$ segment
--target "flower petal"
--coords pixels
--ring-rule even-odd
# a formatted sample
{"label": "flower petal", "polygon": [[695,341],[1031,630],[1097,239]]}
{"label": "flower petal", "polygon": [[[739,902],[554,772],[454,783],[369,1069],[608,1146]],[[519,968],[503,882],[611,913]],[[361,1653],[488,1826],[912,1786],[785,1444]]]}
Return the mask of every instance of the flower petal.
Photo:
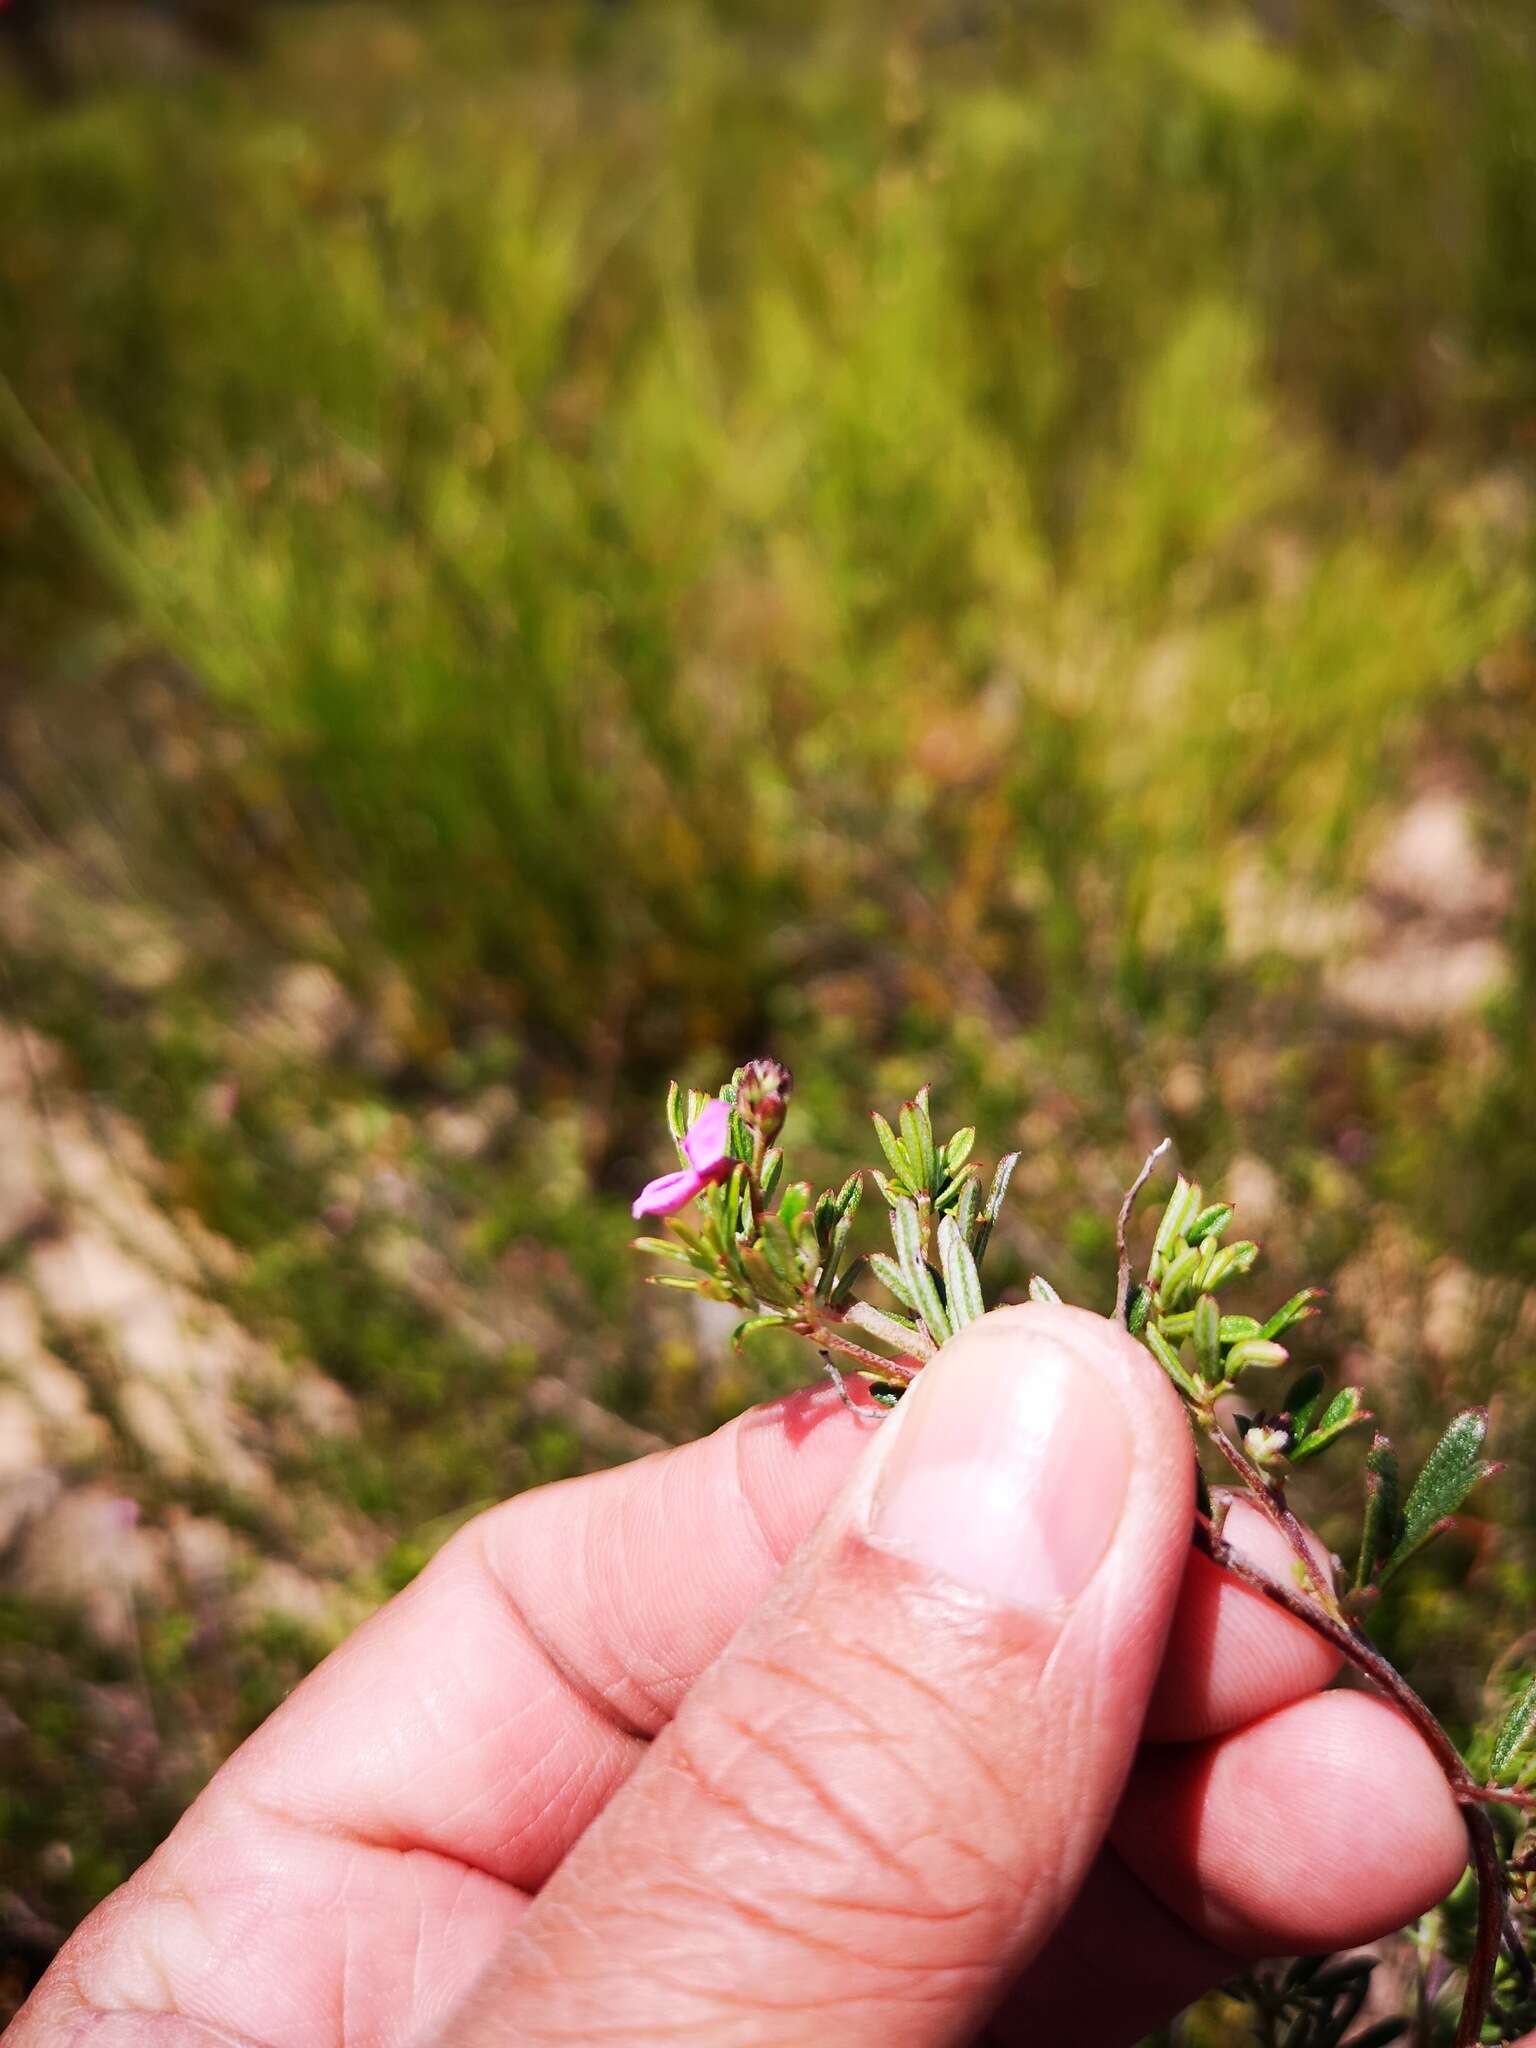
{"label": "flower petal", "polygon": [[706,1104],[690,1128],[684,1140],[684,1151],[691,1165],[698,1173],[712,1177],[721,1176],[730,1167],[730,1107],[723,1099],[716,1097]]}
{"label": "flower petal", "polygon": [[632,1216],[637,1220],[652,1216],[670,1216],[685,1207],[709,1182],[694,1168],[684,1168],[652,1180],[644,1187],[632,1205]]}

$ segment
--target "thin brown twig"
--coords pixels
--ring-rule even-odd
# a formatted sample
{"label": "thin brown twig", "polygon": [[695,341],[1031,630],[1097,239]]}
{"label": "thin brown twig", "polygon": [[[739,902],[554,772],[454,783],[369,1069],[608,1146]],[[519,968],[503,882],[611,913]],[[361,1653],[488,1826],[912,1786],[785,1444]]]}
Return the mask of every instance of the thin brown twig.
{"label": "thin brown twig", "polygon": [[1114,1314],[1115,1319],[1124,1325],[1127,1321],[1131,1279],[1131,1264],[1128,1243],[1129,1224],[1136,1201],[1163,1155],[1170,1149],[1172,1140],[1165,1136],[1146,1157],[1136,1177],[1125,1194],[1117,1219],[1115,1238],[1117,1253],[1117,1287]]}

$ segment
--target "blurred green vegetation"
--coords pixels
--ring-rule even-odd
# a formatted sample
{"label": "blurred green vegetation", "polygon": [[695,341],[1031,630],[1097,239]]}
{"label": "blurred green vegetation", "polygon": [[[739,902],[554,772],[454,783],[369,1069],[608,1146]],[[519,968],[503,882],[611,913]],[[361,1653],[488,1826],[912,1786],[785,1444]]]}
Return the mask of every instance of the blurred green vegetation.
{"label": "blurred green vegetation", "polygon": [[[1236,1160],[1268,1172],[1269,1289],[1352,1271],[1317,1346],[1371,1370],[1371,1394],[1412,1445],[1456,1397],[1495,1398],[1506,1453],[1528,1442],[1536,1386],[1536,648],[1536,31],[1523,9],[1099,0],[1083,7],[579,5],[276,8],[260,62],[166,80],[113,66],[72,106],[37,111],[0,80],[0,676],[31,740],[0,829],[20,852],[105,835],[117,893],[197,934],[170,982],[128,992],[51,940],[11,947],[8,1001],[140,1124],[186,1206],[243,1254],[223,1296],[242,1321],[360,1396],[357,1436],[293,1449],[294,1471],[389,1540],[367,1598],[402,1580],[465,1507],[603,1455],[528,1401],[529,1381],[586,1351],[599,1402],[662,1436],[693,1431],[798,1368],[792,1358],[720,1364],[705,1333],[650,1306],[627,1269],[625,1193],[657,1161],[657,1086],[772,1049],[800,1072],[800,1141],[829,1175],[865,1156],[863,1111],[932,1077],[945,1110],[1026,1151],[1007,1269],[1103,1300],[1115,1193],[1160,1127],[1210,1185]],[[1386,1632],[1453,1718],[1475,1715],[1494,1628],[1513,1634],[1530,1599],[1530,1475],[1505,1481],[1495,1537],[1476,1525],[1394,1601]],[[379,1272],[367,1214],[336,1236],[334,1182],[366,1154],[428,1188],[420,1234],[469,1294],[509,1270],[556,1335],[494,1356]],[[245,1071],[243,1005],[273,960],[322,961],[392,1033],[393,1059],[294,1057]],[[1492,883],[1445,905],[1382,874],[1394,821],[1427,798],[1459,805]],[[485,1158],[444,1160],[422,1136],[432,1111],[514,1089],[511,1136]],[[105,1820],[50,1909],[70,1918],[159,1827],[158,1807]],[[204,1702],[203,1762],[259,1713],[194,1647],[167,1683]],[[1452,999],[1467,945],[1504,950],[1498,992]],[[35,1819],[6,1822],[7,1881],[31,1897]],[[1455,1344],[1425,1328],[1452,1280],[1471,1304]],[[166,1482],[129,1470],[150,1513]]]}

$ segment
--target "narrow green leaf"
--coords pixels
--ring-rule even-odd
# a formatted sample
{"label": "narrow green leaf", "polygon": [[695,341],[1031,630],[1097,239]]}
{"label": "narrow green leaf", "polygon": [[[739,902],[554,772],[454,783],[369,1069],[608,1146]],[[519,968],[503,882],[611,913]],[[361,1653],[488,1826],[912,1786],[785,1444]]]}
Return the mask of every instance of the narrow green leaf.
{"label": "narrow green leaf", "polygon": [[728,1119],[729,1149],[731,1158],[744,1164],[750,1163],[754,1153],[754,1135],[742,1115],[732,1108]]}
{"label": "narrow green leaf", "polygon": [[833,1228],[831,1239],[816,1278],[815,1290],[817,1299],[823,1302],[830,1301],[836,1287],[843,1257],[850,1237],[853,1219],[849,1215],[839,1219]]}
{"label": "narrow green leaf", "polygon": [[1290,1415],[1294,1442],[1299,1443],[1304,1439],[1321,1409],[1325,1377],[1321,1368],[1313,1367],[1302,1373],[1287,1390],[1283,1404],[1284,1411]]}
{"label": "narrow green leaf", "polygon": [[1059,1303],[1061,1298],[1053,1286],[1040,1275],[1033,1275],[1028,1286],[1028,1293],[1031,1300],[1043,1304],[1052,1304]]}
{"label": "narrow green leaf", "polygon": [[847,1320],[887,1344],[898,1354],[913,1356],[925,1361],[933,1356],[936,1348],[923,1330],[916,1324],[881,1310],[865,1301],[853,1305],[848,1312]]}
{"label": "narrow green leaf", "polygon": [[968,1168],[954,1185],[956,1192],[953,1213],[957,1226],[968,1243],[970,1243],[980,1200],[980,1180],[974,1168]]}
{"label": "narrow green leaf", "polygon": [[922,1090],[914,1101],[903,1105],[899,1118],[902,1148],[912,1163],[913,1170],[912,1183],[917,1192],[936,1192],[937,1162],[931,1123],[926,1106],[926,1090]]}
{"label": "narrow green leaf", "polygon": [[1286,1363],[1289,1355],[1284,1346],[1261,1339],[1244,1339],[1229,1350],[1226,1356],[1226,1370],[1229,1377],[1235,1378],[1245,1370],[1276,1367]]}
{"label": "narrow green leaf", "polygon": [[739,1351],[749,1337],[765,1329],[784,1326],[784,1319],[776,1314],[763,1314],[748,1318],[737,1324],[732,1333],[732,1348]]}
{"label": "narrow green leaf", "polygon": [[1196,1215],[1182,1234],[1186,1242],[1192,1245],[1202,1244],[1209,1237],[1219,1235],[1231,1220],[1234,1212],[1230,1205],[1218,1203],[1205,1208]]}
{"label": "narrow green leaf", "polygon": [[1230,1344],[1264,1335],[1263,1327],[1257,1319],[1250,1316],[1237,1314],[1224,1314],[1219,1324],[1222,1344]]}
{"label": "narrow green leaf", "polygon": [[1160,1274],[1163,1262],[1173,1241],[1182,1235],[1183,1224],[1191,1218],[1198,1208],[1198,1199],[1193,1209],[1188,1199],[1193,1191],[1189,1183],[1180,1174],[1160,1220],[1151,1251],[1151,1271]]}
{"label": "narrow green leaf", "polygon": [[979,1275],[971,1252],[952,1217],[944,1216],[938,1225],[938,1243],[943,1273],[948,1317],[956,1331],[981,1317],[985,1308]]}
{"label": "narrow green leaf", "polygon": [[1003,1156],[998,1162],[987,1199],[976,1227],[972,1249],[979,1269],[1020,1156],[1017,1151]]}
{"label": "narrow green leaf", "polygon": [[1511,1706],[1502,1723],[1495,1738],[1490,1760],[1490,1776],[1494,1779],[1502,1779],[1536,1735],[1536,1676],[1533,1676]]}
{"label": "narrow green leaf", "polygon": [[902,1274],[910,1299],[936,1342],[943,1343],[952,1333],[952,1327],[924,1254],[922,1226],[915,1203],[903,1197],[892,1212],[892,1229]]}
{"label": "narrow green leaf", "polygon": [[899,1196],[898,1186],[877,1169],[869,1169],[879,1192],[888,1206],[893,1208]]}
{"label": "narrow green leaf", "polygon": [[886,1254],[877,1252],[869,1255],[869,1264],[876,1276],[892,1295],[906,1307],[917,1314],[918,1305],[907,1285],[903,1272],[897,1261]]}
{"label": "narrow green leaf", "polygon": [[1214,1383],[1222,1377],[1219,1310],[1214,1295],[1202,1294],[1194,1311],[1191,1338],[1201,1376],[1209,1383]]}
{"label": "narrow green leaf", "polygon": [[1401,1537],[1383,1572],[1383,1581],[1392,1575],[1444,1525],[1445,1521],[1459,1509],[1478,1483],[1497,1468],[1480,1456],[1488,1426],[1487,1410],[1479,1407],[1462,1410],[1452,1421],[1427,1460],[1404,1504]]}
{"label": "narrow green leaf", "polygon": [[782,1173],[784,1162],[784,1155],[781,1148],[773,1147],[765,1153],[760,1180],[761,1191],[765,1199],[770,1199],[773,1195]]}
{"label": "narrow green leaf", "polygon": [[863,1177],[861,1172],[856,1170],[850,1175],[838,1192],[836,1200],[839,1211],[843,1216],[850,1219],[856,1214],[861,1202],[863,1193]]}
{"label": "narrow green leaf", "polygon": [[1262,1328],[1261,1334],[1267,1338],[1277,1338],[1289,1328],[1317,1312],[1313,1305],[1323,1291],[1315,1288],[1306,1288],[1297,1293],[1269,1318]]}
{"label": "narrow green leaf", "polygon": [[1399,1463],[1387,1436],[1378,1432],[1365,1458],[1365,1495],[1361,1548],[1353,1582],[1357,1592],[1370,1584],[1378,1569],[1393,1550],[1399,1538],[1401,1518]]}
{"label": "narrow green leaf", "polygon": [[631,1240],[632,1249],[652,1255],[664,1257],[684,1263],[691,1262],[689,1251],[676,1242],[645,1236]]}
{"label": "narrow green leaf", "polygon": [[1178,1310],[1191,1293],[1202,1264],[1202,1253],[1198,1247],[1177,1248],[1179,1240],[1175,1240],[1174,1255],[1165,1266],[1158,1290],[1161,1301],[1168,1310]]}
{"label": "narrow green leaf", "polygon": [[647,1284],[679,1290],[705,1293],[710,1291],[709,1284],[703,1280],[666,1274],[647,1275]]}
{"label": "narrow green leaf", "polygon": [[871,1112],[872,1121],[883,1152],[897,1181],[910,1186],[915,1185],[915,1168],[888,1121],[879,1112]]}
{"label": "narrow green leaf", "polygon": [[1219,1249],[1206,1267],[1202,1282],[1206,1290],[1214,1292],[1230,1278],[1247,1272],[1258,1257],[1260,1247],[1252,1241],[1240,1241]]}
{"label": "narrow green leaf", "polygon": [[799,1288],[791,1266],[784,1258],[783,1247],[771,1245],[766,1235],[756,1244],[743,1244],[739,1251],[740,1264],[748,1284],[762,1304],[788,1308],[799,1301]]}
{"label": "narrow green leaf", "polygon": [[944,1150],[943,1160],[946,1176],[953,1177],[967,1161],[974,1147],[976,1136],[976,1128],[970,1125],[953,1134]]}
{"label": "narrow green leaf", "polygon": [[1146,1330],[1154,1297],[1145,1286],[1137,1286],[1132,1290],[1127,1305],[1127,1327],[1132,1336],[1140,1336]]}
{"label": "narrow green leaf", "polygon": [[674,1079],[669,1086],[666,1105],[667,1122],[680,1156],[688,1126],[683,1095],[678,1083]]}
{"label": "narrow green leaf", "polygon": [[813,1191],[808,1183],[798,1181],[786,1189],[780,1201],[777,1213],[779,1221],[787,1228],[792,1229],[798,1219],[811,1203]]}
{"label": "narrow green leaf", "polygon": [[1338,1391],[1315,1422],[1305,1440],[1293,1448],[1291,1456],[1293,1462],[1300,1462],[1320,1454],[1349,1429],[1372,1419],[1371,1412],[1365,1407],[1363,1390],[1350,1385]]}
{"label": "narrow green leaf", "polygon": [[1181,1362],[1176,1351],[1162,1336],[1156,1327],[1149,1324],[1142,1334],[1141,1341],[1146,1345],[1181,1392],[1193,1402],[1202,1399],[1200,1390]]}
{"label": "narrow green leaf", "polygon": [[758,1245],[774,1270],[786,1285],[793,1287],[798,1279],[798,1263],[795,1247],[789,1231],[780,1216],[771,1214],[762,1218]]}

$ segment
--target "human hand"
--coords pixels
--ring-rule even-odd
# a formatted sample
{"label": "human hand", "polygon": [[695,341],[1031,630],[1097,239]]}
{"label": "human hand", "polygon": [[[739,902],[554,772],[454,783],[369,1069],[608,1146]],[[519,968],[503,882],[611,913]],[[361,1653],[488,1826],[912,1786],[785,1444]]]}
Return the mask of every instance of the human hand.
{"label": "human hand", "polygon": [[[1128,2043],[1251,1957],[1353,1945],[1399,1925],[1444,1894],[1462,1869],[1466,1838],[1442,1773],[1395,1710],[1358,1692],[1323,1693],[1333,1656],[1309,1631],[1190,1550],[1193,1457],[1179,1406],[1144,1350],[1112,1325],[1072,1308],[1031,1306],[995,1312],[954,1340],[878,1430],[817,1388],[747,1413],[707,1440],[637,1464],[520,1496],[463,1529],[419,1578],[327,1660],[220,1772],[158,1853],[75,1934],[13,2026],[13,2048],[365,2048],[578,2042],[751,2044]],[[1226,1533],[1259,1564],[1289,1568],[1254,1511],[1236,1507]]]}

